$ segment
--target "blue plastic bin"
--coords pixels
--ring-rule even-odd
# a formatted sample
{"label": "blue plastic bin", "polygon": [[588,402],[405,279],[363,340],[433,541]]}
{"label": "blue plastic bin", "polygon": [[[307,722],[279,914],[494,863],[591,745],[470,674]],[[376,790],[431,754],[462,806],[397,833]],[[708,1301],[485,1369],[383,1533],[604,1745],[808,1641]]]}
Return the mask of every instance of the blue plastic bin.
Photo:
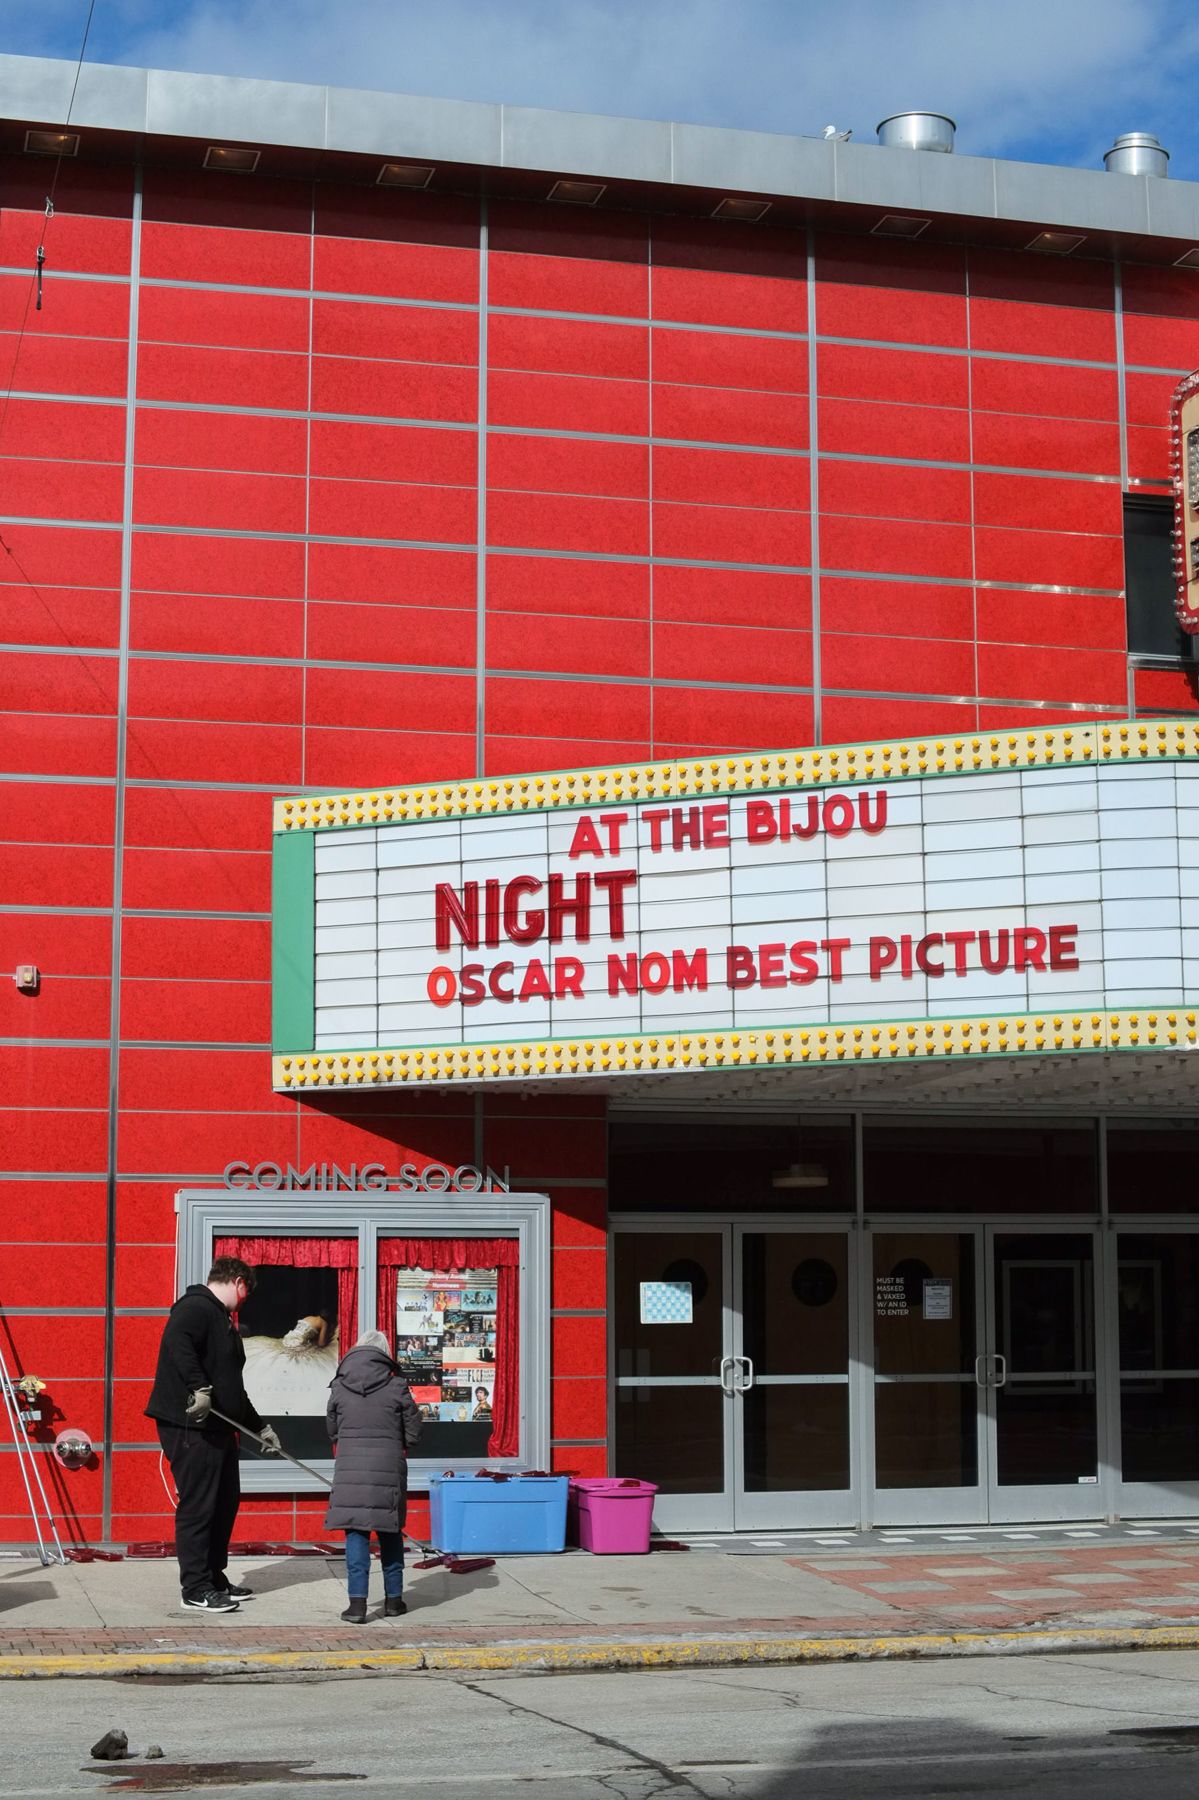
{"label": "blue plastic bin", "polygon": [[565,1546],[568,1476],[512,1476],[503,1481],[450,1473],[430,1478],[430,1533],[433,1544],[440,1552],[496,1554],[561,1552]]}

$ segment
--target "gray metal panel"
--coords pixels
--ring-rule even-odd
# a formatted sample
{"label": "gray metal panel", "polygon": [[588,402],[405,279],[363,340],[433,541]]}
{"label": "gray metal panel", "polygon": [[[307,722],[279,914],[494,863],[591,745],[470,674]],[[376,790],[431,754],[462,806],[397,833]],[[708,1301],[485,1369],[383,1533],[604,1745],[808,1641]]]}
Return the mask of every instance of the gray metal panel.
{"label": "gray metal panel", "polygon": [[811,197],[832,201],[835,192],[833,146],[824,141],[674,123],[670,128],[673,148],[673,179],[676,184],[734,193],[741,192]]}
{"label": "gray metal panel", "polygon": [[995,173],[997,166],[993,159],[967,157],[849,143],[836,145],[837,198],[842,200],[965,216],[993,217],[995,213]]}
{"label": "gray metal panel", "polygon": [[233,140],[290,146],[322,145],[324,141],[326,89],[316,86],[153,70],[148,75],[146,130],[151,133],[200,139]]}
{"label": "gray metal panel", "polygon": [[988,217],[994,216],[994,162],[988,159],[951,156],[849,142],[836,145],[836,199],[859,204],[908,210]]}
{"label": "gray metal panel", "polygon": [[670,127],[666,123],[505,106],[503,110],[503,166],[508,167],[551,170],[569,174],[603,175],[610,178],[667,182],[672,181]]}
{"label": "gray metal panel", "polygon": [[1011,162],[997,162],[996,169],[997,215],[1003,218],[1076,226],[1081,229],[1148,232],[1149,224],[1146,190],[1149,178]]}
{"label": "gray metal panel", "polygon": [[435,162],[446,161],[499,165],[502,149],[501,108],[455,100],[391,95],[376,92],[330,88],[327,92],[326,147],[332,150]]}
{"label": "gray metal panel", "polygon": [[[885,148],[869,144],[829,144],[814,139],[293,84],[84,64],[71,117],[80,126],[123,132],[323,149],[389,157],[588,175],[598,179],[842,201],[853,205],[982,219],[1014,220],[1089,231],[1199,240],[1199,183]],[[71,61],[0,55],[0,118],[65,124],[76,69]]]}
{"label": "gray metal panel", "polygon": [[[77,65],[68,61],[5,55],[0,56],[0,109],[5,117],[65,124]],[[137,68],[85,63],[79,71],[78,87],[70,114],[72,124],[140,132],[144,129],[148,72]]]}
{"label": "gray metal panel", "polygon": [[1193,244],[1199,244],[1199,183],[1159,179],[1146,179],[1146,191],[1151,231],[1156,235],[1188,240]]}

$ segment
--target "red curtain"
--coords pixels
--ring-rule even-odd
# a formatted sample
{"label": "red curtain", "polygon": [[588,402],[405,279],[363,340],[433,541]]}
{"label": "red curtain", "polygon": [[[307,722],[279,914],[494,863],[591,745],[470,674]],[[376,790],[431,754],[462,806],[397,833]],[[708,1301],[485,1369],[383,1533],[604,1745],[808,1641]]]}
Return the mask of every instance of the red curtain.
{"label": "red curtain", "polygon": [[298,1237],[222,1237],[214,1242],[214,1256],[236,1256],[251,1266],[282,1265],[303,1268],[327,1267],[337,1270],[339,1333],[339,1352],[342,1356],[358,1339],[358,1238],[339,1239],[316,1236]]}
{"label": "red curtain", "polygon": [[496,1333],[496,1375],[493,1402],[493,1419],[487,1454],[493,1457],[516,1457],[519,1453],[519,1239],[513,1236],[492,1238],[381,1238],[378,1242],[378,1322],[395,1352],[397,1272],[400,1268],[419,1268],[440,1274],[495,1267],[498,1271]]}

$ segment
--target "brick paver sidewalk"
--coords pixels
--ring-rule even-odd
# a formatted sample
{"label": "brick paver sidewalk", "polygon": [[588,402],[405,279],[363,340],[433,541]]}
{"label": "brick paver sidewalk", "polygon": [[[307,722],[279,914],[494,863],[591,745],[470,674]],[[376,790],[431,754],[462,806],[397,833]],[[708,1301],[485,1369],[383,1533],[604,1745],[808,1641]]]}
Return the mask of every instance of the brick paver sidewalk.
{"label": "brick paver sidewalk", "polygon": [[787,1558],[788,1562],[921,1617],[953,1625],[1002,1628],[1084,1614],[1095,1624],[1155,1618],[1167,1621],[1199,1617],[1199,1549],[1187,1544],[1154,1547],[1123,1543],[1100,1546],[947,1553],[944,1546],[888,1556],[880,1554]]}
{"label": "brick paver sidewalk", "polygon": [[884,1640],[905,1639],[944,1646],[993,1635],[1128,1633],[1141,1640],[1149,1629],[1199,1631],[1199,1542],[985,1545],[914,1544],[892,1553],[876,1544],[753,1560],[698,1550],[684,1559],[507,1558],[474,1589],[435,1575],[415,1578],[407,1616],[384,1621],[377,1596],[365,1627],[347,1627],[330,1616],[343,1605],[340,1579],[331,1570],[303,1577],[297,1562],[281,1584],[260,1567],[247,1571],[261,1592],[233,1615],[210,1617],[178,1612],[173,1575],[136,1560],[84,1570],[26,1570],[31,1586],[53,1581],[54,1599],[40,1598],[41,1622],[22,1625],[14,1586],[0,1633],[0,1656],[11,1675],[28,1659],[77,1665],[80,1659],[161,1666],[307,1658],[447,1666],[447,1659],[498,1654],[576,1665],[623,1644],[627,1666],[703,1653],[746,1659],[786,1655],[801,1641],[822,1640],[844,1655],[885,1653]]}

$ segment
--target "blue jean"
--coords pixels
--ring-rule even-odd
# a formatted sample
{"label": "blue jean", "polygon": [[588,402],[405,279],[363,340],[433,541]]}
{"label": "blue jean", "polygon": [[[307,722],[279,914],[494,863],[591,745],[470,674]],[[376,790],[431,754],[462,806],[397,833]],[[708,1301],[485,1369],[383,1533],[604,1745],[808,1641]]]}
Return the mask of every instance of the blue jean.
{"label": "blue jean", "polygon": [[[348,1595],[352,1599],[365,1599],[368,1593],[371,1555],[371,1535],[369,1531],[346,1529],[345,1534]],[[400,1597],[403,1591],[404,1565],[403,1537],[399,1532],[376,1532],[379,1544],[385,1597]]]}

